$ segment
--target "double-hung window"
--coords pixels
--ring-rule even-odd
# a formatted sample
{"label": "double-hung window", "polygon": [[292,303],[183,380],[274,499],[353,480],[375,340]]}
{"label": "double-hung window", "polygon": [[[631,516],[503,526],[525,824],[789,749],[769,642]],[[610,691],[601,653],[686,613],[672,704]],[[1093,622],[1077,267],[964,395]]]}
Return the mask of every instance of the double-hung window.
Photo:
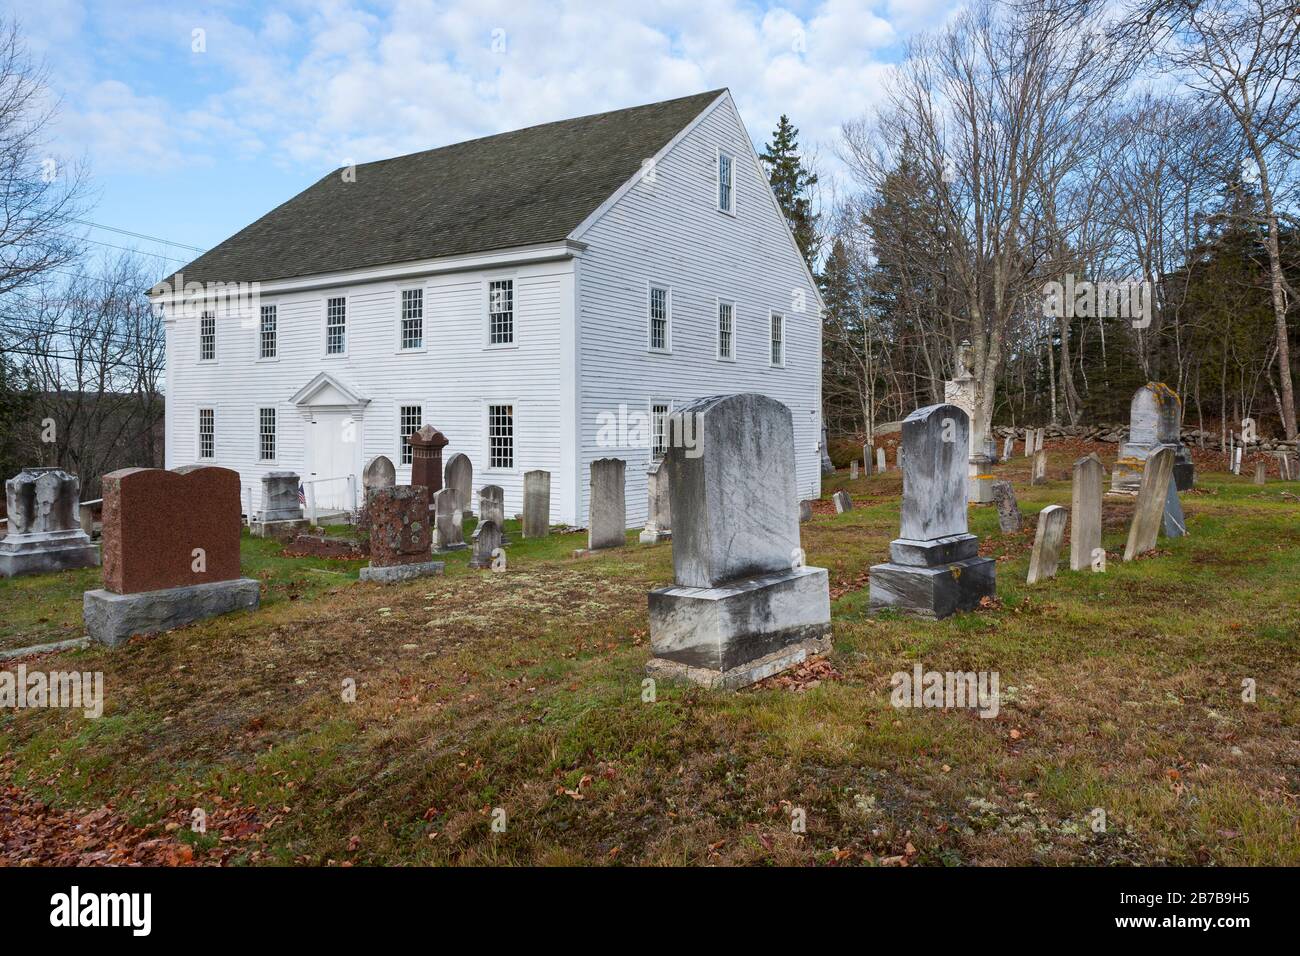
{"label": "double-hung window", "polygon": [[648,346],[651,351],[668,351],[670,347],[671,299],[670,290],[666,287],[651,285],[649,291],[649,313]]}
{"label": "double-hung window", "polygon": [[259,460],[265,462],[276,460],[276,409],[272,407],[261,407],[259,411]]}
{"label": "double-hung window", "polygon": [[216,360],[216,316],[214,312],[201,312],[199,331],[199,361],[204,362],[211,362]]}
{"label": "double-hung window", "polygon": [[336,297],[327,299],[326,342],[326,355],[341,355],[346,354],[347,348],[346,325],[346,297]]}
{"label": "double-hung window", "polygon": [[488,407],[489,467],[495,469],[511,469],[515,466],[513,404],[490,404]]}
{"label": "double-hung window", "polygon": [[782,313],[772,312],[770,319],[770,365],[775,366],[784,366],[784,325],[785,321]]}
{"label": "double-hung window", "polygon": [[724,360],[735,360],[735,307],[733,302],[720,300],[717,304],[717,358]]}
{"label": "double-hung window", "polygon": [[734,174],[734,161],[732,156],[725,152],[719,151],[718,156],[717,178],[718,192],[718,211],[734,215],[735,209]]}
{"label": "double-hung window", "polygon": [[514,298],[513,279],[490,281],[488,291],[488,340],[490,345],[508,345],[514,343]]}
{"label": "double-hung window", "polygon": [[401,336],[400,349],[405,350],[418,350],[423,348],[423,289],[404,289],[401,294]]}
{"label": "double-hung window", "polygon": [[199,408],[198,413],[198,457],[202,460],[215,460],[215,412],[213,408]]}
{"label": "double-hung window", "polygon": [[278,348],[277,333],[277,307],[273,305],[263,305],[260,309],[259,348],[259,359],[273,359],[277,357]]}
{"label": "double-hung window", "polygon": [[399,410],[399,434],[400,464],[405,465],[411,464],[413,459],[412,448],[407,439],[412,434],[419,430],[422,425],[422,405],[402,405]]}

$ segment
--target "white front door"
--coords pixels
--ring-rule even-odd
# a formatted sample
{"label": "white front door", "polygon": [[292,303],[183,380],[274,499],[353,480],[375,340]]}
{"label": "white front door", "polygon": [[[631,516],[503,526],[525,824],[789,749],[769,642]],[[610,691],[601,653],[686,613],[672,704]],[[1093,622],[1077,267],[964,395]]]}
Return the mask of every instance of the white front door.
{"label": "white front door", "polygon": [[349,475],[359,482],[358,472],[360,420],[353,412],[339,410],[313,410],[310,418],[307,455],[308,479],[315,481],[315,500],[318,511],[351,510],[356,506],[349,496]]}

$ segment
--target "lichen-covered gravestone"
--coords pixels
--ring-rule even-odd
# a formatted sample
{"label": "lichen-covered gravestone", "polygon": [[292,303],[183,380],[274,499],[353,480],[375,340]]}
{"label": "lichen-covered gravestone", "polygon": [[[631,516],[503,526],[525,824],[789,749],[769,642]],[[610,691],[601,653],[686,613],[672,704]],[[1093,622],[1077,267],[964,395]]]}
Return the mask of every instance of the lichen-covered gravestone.
{"label": "lichen-covered gravestone", "polygon": [[504,528],[505,519],[504,498],[504,492],[502,487],[497,485],[485,485],[480,490],[479,495],[480,521],[490,520],[495,522],[499,528]]}
{"label": "lichen-covered gravestone", "polygon": [[874,612],[888,609],[935,620],[977,606],[982,598],[995,595],[995,561],[978,557],[978,538],[969,532],[967,501],[969,442],[969,420],[964,411],[947,403],[917,409],[903,421],[902,433],[905,456],[900,537],[890,543],[891,562],[873,566],[870,573],[870,609]]}
{"label": "lichen-covered gravestone", "polygon": [[1017,533],[1023,528],[1023,521],[1011,481],[1003,480],[997,480],[992,483],[992,497],[998,512],[999,528],[1002,533]]}
{"label": "lichen-covered gravestone", "polygon": [[671,538],[671,505],[670,501],[668,473],[662,459],[652,463],[647,470],[648,508],[647,522],[638,540],[643,544],[655,544]]}
{"label": "lichen-covered gravestone", "polygon": [[462,519],[472,518],[472,500],[473,466],[468,456],[462,453],[455,453],[447,461],[444,472],[445,486],[455,491]]}
{"label": "lichen-covered gravestone", "polygon": [[100,563],[100,553],[80,524],[79,478],[60,469],[31,467],[6,481],[6,501],[9,533],[0,541],[0,577],[92,567]]}
{"label": "lichen-covered gravestone", "polygon": [[480,520],[472,536],[473,544],[473,550],[469,566],[478,569],[490,567],[495,553],[499,549],[503,547],[504,539],[501,529],[495,520],[489,518]]}
{"label": "lichen-covered gravestone", "polygon": [[623,546],[625,542],[626,520],[625,493],[625,461],[621,459],[603,458],[594,461],[590,464],[588,550],[597,550]]}
{"label": "lichen-covered gravestone", "polygon": [[550,472],[543,470],[533,470],[524,474],[523,537],[528,538],[537,538],[549,535],[550,525],[549,515],[550,507]]}
{"label": "lichen-covered gravestone", "polygon": [[1145,460],[1135,509],[1123,559],[1127,562],[1146,552],[1155,548],[1163,519],[1172,472],[1175,452],[1171,447],[1160,447],[1150,454]]}
{"label": "lichen-covered gravestone", "polygon": [[430,525],[428,490],[422,485],[373,488],[367,494],[367,507],[371,516],[370,547],[370,564],[359,572],[361,580],[391,583],[417,577],[443,573],[444,564],[431,559],[432,530]]}
{"label": "lichen-covered gravestone", "polygon": [[1067,519],[1069,515],[1065,508],[1057,505],[1049,505],[1040,512],[1027,577],[1027,583],[1031,584],[1056,576]]}
{"label": "lichen-covered gravestone", "polygon": [[258,581],[240,577],[241,492],[239,474],[220,467],[190,466],[175,470],[127,468],[103,476],[103,535],[104,589],[84,592],[83,611],[87,632],[93,639],[114,647],[136,634],[152,634],[239,609],[255,609],[259,603]]}
{"label": "lichen-covered gravestone", "polygon": [[435,531],[436,549],[441,552],[446,551],[461,550],[466,547],[463,536],[462,511],[459,494],[455,488],[443,488],[434,497]]}
{"label": "lichen-covered gravestone", "polygon": [[1102,527],[1103,467],[1097,455],[1093,453],[1076,460],[1073,467],[1071,525],[1070,568],[1075,571],[1088,570],[1092,565],[1094,551],[1101,547]]}
{"label": "lichen-covered gravestone", "polygon": [[646,672],[653,677],[682,679],[712,687],[739,688],[801,663],[809,654],[826,653],[831,647],[829,585],[827,570],[805,566],[800,548],[793,421],[789,408],[766,396],[746,393],[699,399],[671,415],[666,459],[674,525],[673,557],[676,585],[652,591],[648,597],[653,655]]}
{"label": "lichen-covered gravestone", "polygon": [[1117,464],[1112,475],[1112,493],[1136,494],[1141,482],[1146,460],[1156,449],[1169,446],[1174,454],[1172,472],[1179,490],[1189,490],[1194,482],[1194,470],[1190,452],[1180,439],[1182,407],[1178,395],[1164,383],[1149,383],[1136,391],[1131,402],[1129,438],[1119,449]]}

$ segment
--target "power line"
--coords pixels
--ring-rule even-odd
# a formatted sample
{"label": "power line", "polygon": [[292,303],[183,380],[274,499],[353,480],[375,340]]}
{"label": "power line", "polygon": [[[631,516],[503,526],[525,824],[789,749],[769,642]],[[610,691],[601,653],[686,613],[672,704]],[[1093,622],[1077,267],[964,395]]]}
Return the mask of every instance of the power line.
{"label": "power line", "polygon": [[89,242],[130,253],[153,257],[161,260],[178,263],[183,265],[193,260],[172,257],[106,242],[88,237],[80,237],[63,234],[57,234],[64,238],[72,240]]}
{"label": "power line", "polygon": [[70,219],[71,222],[132,237],[160,243],[174,247],[187,249],[201,254],[207,251],[203,248],[164,239],[115,227],[78,219]]}

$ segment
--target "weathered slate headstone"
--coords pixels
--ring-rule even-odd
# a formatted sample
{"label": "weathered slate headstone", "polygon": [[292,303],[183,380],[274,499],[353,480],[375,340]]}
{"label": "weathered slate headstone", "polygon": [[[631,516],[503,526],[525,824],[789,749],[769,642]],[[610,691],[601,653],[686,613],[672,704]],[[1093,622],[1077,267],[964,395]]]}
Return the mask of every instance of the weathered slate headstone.
{"label": "weathered slate headstone", "polygon": [[444,563],[432,560],[431,549],[433,538],[429,517],[428,489],[424,484],[373,488],[367,492],[367,508],[371,517],[370,544],[370,564],[359,572],[361,580],[391,583],[417,577],[443,573]]}
{"label": "weathered slate headstone", "polygon": [[886,451],[884,447],[880,447],[876,449],[876,471],[883,474],[887,469],[886,458]]}
{"label": "weathered slate headstone", "polygon": [[1180,537],[1187,534],[1186,521],[1175,481],[1171,476],[1166,497],[1162,518],[1162,532],[1165,537],[1172,538]]}
{"label": "weathered slate headstone", "polygon": [[493,521],[503,530],[505,521],[504,494],[503,488],[498,485],[485,485],[479,491],[479,509],[480,521],[489,520]]}
{"label": "weathered slate headstone", "polygon": [[853,509],[853,504],[850,496],[847,491],[842,490],[835,492],[832,496],[832,500],[836,509],[836,514],[841,514]]}
{"label": "weathered slate headstone", "polygon": [[1120,446],[1116,466],[1112,474],[1112,492],[1133,494],[1138,490],[1142,478],[1144,461],[1159,447],[1171,447],[1175,453],[1174,474],[1180,491],[1191,488],[1194,480],[1194,471],[1190,452],[1182,442],[1180,435],[1182,408],[1178,395],[1164,383],[1149,383],[1135,392],[1130,409],[1130,424],[1128,441]]}
{"label": "weathered slate headstone", "polygon": [[864,472],[865,476],[870,476],[873,472],[874,453],[872,445],[869,442],[863,445],[863,453]]}
{"label": "weathered slate headstone", "polygon": [[1267,480],[1266,471],[1266,463],[1261,459],[1256,461],[1253,483],[1256,485],[1265,485]]}
{"label": "weathered slate headstone", "polygon": [[654,544],[671,539],[671,503],[668,485],[668,472],[662,460],[652,462],[647,471],[648,507],[647,522],[639,537],[639,541],[644,544]]}
{"label": "weathered slate headstone", "polygon": [[1045,450],[1036,450],[1034,454],[1031,485],[1041,485],[1046,484],[1047,478],[1047,456]]}
{"label": "weathered slate headstone", "polygon": [[896,458],[897,467],[900,471],[904,470],[906,454],[906,450],[904,446],[900,444],[897,449]]}
{"label": "weathered slate headstone", "polygon": [[597,550],[623,546],[626,540],[625,475],[626,461],[614,458],[603,458],[593,461],[590,466],[588,550]]}
{"label": "weathered slate headstone", "polygon": [[472,499],[473,469],[471,461],[468,456],[462,453],[454,453],[447,461],[444,471],[445,486],[456,491],[458,505],[461,511],[462,519],[472,518]]}
{"label": "weathered slate headstone", "polygon": [[0,542],[0,578],[95,566],[100,563],[100,554],[81,524],[78,477],[56,468],[29,467],[6,481],[6,502],[9,532]]}
{"label": "weathered slate headstone", "polygon": [[859,476],[858,471],[858,461],[855,459],[851,461],[850,468],[850,480],[857,480]]}
{"label": "weathered slate headstone", "polygon": [[455,488],[443,488],[434,497],[434,528],[436,549],[440,552],[456,550],[460,550],[466,547],[463,536],[462,511],[459,494]]}
{"label": "weathered slate headstone", "polygon": [[814,513],[812,501],[808,499],[800,500],[799,507],[799,517],[800,523],[804,523],[812,519]]}
{"label": "weathered slate headstone", "polygon": [[1094,452],[1075,461],[1073,468],[1070,562],[1071,569],[1077,571],[1088,570],[1092,565],[1092,557],[1094,550],[1101,547],[1102,529],[1103,467],[1098,456]]}
{"label": "weathered slate headstone", "polygon": [[490,567],[492,562],[495,551],[503,547],[504,539],[500,526],[494,519],[481,519],[475,529],[473,536],[473,550],[470,562],[470,567],[478,569]]}
{"label": "weathered slate headstone", "polygon": [[1018,533],[1023,528],[1023,519],[1018,507],[1018,503],[1011,482],[1006,480],[997,480],[992,483],[992,497],[997,509],[1000,529],[1001,533]]}
{"label": "weathered slate headstone", "polygon": [[804,566],[800,549],[793,420],[789,408],[766,396],[747,393],[699,399],[674,412],[668,421],[672,436],[692,435],[694,442],[670,440],[666,458],[673,520],[675,585],[649,592],[650,632],[654,656],[646,668],[649,675],[676,678],[717,687],[741,687],[802,662],[809,654],[824,653],[830,648],[829,580],[825,569]]}
{"label": "weathered slate headstone", "polygon": [[1066,523],[1069,513],[1065,508],[1057,505],[1049,505],[1040,512],[1027,577],[1027,583],[1031,584],[1056,576]]}
{"label": "weathered slate headstone", "polygon": [[190,466],[176,470],[127,468],[103,476],[103,556],[105,589],[84,592],[83,611],[89,636],[113,647],[135,634],[151,634],[238,609],[258,607],[258,581],[240,577],[241,490],[238,472],[218,467]]}
{"label": "weathered slate headstone", "polygon": [[917,409],[903,421],[904,471],[900,537],[890,543],[891,562],[870,568],[870,607],[873,612],[888,609],[936,620],[977,606],[983,597],[995,594],[995,569],[993,559],[978,557],[978,538],[969,532],[967,501],[969,445],[969,421],[965,412],[953,405],[941,404]]}
{"label": "weathered slate headstone", "polygon": [[526,539],[549,536],[550,524],[550,471],[534,470],[524,473],[523,535]]}
{"label": "weathered slate headstone", "polygon": [[411,484],[427,488],[429,502],[433,503],[433,497],[443,486],[442,451],[449,442],[445,435],[427,423],[406,438],[412,449],[412,461]]}
{"label": "weathered slate headstone", "polygon": [[1135,509],[1124,555],[1124,561],[1130,561],[1142,554],[1155,548],[1162,524],[1169,484],[1172,473],[1175,451],[1168,447],[1160,447],[1150,454],[1145,461]]}

